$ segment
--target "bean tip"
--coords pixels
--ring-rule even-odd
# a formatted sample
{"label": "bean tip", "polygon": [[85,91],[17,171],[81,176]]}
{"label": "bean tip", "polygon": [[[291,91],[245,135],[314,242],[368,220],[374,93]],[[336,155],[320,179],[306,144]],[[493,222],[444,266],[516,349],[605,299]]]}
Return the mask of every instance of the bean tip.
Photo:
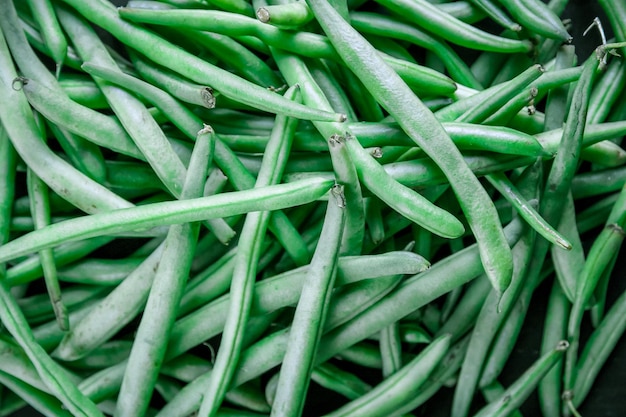
{"label": "bean tip", "polygon": [[256,10],[256,18],[263,23],[268,23],[270,20],[270,15],[269,10],[263,7],[261,7]]}
{"label": "bean tip", "polygon": [[20,91],[29,81],[26,77],[21,76],[15,77],[12,82],[12,86],[13,90],[18,91]]}
{"label": "bean tip", "polygon": [[568,349],[570,345],[568,341],[564,340],[562,340],[558,342],[555,348],[556,351],[564,351]]}
{"label": "bean tip", "polygon": [[343,123],[344,122],[347,120],[347,115],[342,113],[339,113],[337,116],[337,122]]}

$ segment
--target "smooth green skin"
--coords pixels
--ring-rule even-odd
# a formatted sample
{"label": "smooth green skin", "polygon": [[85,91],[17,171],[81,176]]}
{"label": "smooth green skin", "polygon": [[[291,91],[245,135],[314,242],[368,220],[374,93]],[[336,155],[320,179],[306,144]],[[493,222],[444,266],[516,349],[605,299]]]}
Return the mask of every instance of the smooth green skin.
{"label": "smooth green skin", "polygon": [[345,199],[342,193],[342,186],[335,186],[332,190],[321,234],[294,315],[284,358],[282,363],[271,415],[276,416],[288,416],[301,414],[315,361],[316,351],[325,326],[325,322],[337,272],[337,263],[341,245],[345,219]]}
{"label": "smooth green skin", "polygon": [[[8,34],[7,43],[11,49],[13,58],[20,69],[22,75],[35,79],[55,91],[60,100],[64,101],[66,105],[71,106],[75,104],[68,97],[57,80],[35,54],[21,29],[20,20],[12,3],[7,3],[0,14],[0,24],[4,29],[4,33]],[[81,137],[60,135],[53,129],[54,134],[61,137],[59,142],[70,158],[73,165],[92,178],[101,183],[103,182],[104,160],[102,153],[98,147]],[[50,30],[56,31],[55,26],[59,31],[60,35],[64,36],[60,31],[56,17],[52,15],[54,22],[50,22]],[[40,7],[44,6],[48,1],[35,3]],[[58,61],[56,70],[60,69]]]}
{"label": "smooth green skin", "polygon": [[545,375],[561,358],[570,345],[565,341],[560,341],[552,351],[545,354],[541,357],[512,384],[509,387],[502,395],[499,400],[491,403],[486,406],[477,413],[474,417],[502,417],[507,416],[521,405],[534,390],[539,382]]}
{"label": "smooth green skin", "polygon": [[505,53],[528,52],[533,48],[530,42],[510,39],[495,36],[464,23],[452,17],[435,6],[423,0],[377,0],[377,2],[394,12],[409,19],[425,29],[458,45],[473,49]]}
{"label": "smooth green skin", "polygon": [[496,211],[491,200],[463,159],[460,153],[434,116],[428,109],[410,90],[397,74],[378,57],[369,43],[363,38],[324,0],[315,0],[308,3],[323,29],[347,65],[364,84],[381,105],[386,108],[409,136],[433,159],[446,175],[452,186],[480,247],[481,255],[487,275],[498,292],[503,292],[510,282],[512,271],[512,256],[503,234]]}
{"label": "smooth green skin", "polygon": [[575,205],[570,192],[566,196],[566,203],[563,209],[561,218],[558,225],[558,230],[562,232],[572,244],[572,248],[568,251],[563,251],[556,247],[551,247],[552,262],[555,267],[557,278],[568,299],[573,303],[578,278],[583,268],[585,260],[585,254],[576,221]]}
{"label": "smooth green skin", "polygon": [[595,124],[604,122],[612,109],[621,95],[621,93],[626,85],[626,73],[623,61],[615,59],[610,62],[602,75],[595,84],[590,100],[589,110],[587,116],[587,124]]}
{"label": "smooth green skin", "polygon": [[134,144],[122,125],[115,119],[76,103],[71,102],[67,97],[57,94],[55,90],[48,88],[34,79],[27,79],[22,82],[21,90],[27,98],[30,105],[50,121],[86,139],[95,144],[141,160],[145,159],[138,147]]}
{"label": "smooth green skin", "polygon": [[52,3],[48,0],[41,1],[35,0],[26,0],[32,11],[34,20],[37,22],[44,40],[57,66],[57,72],[59,72],[60,68],[64,61],[67,53],[68,44],[64,34],[56,17]]}
{"label": "smooth green skin", "polygon": [[99,147],[93,143],[89,142],[61,127],[49,122],[47,125],[50,130],[65,153],[74,166],[91,178],[100,183],[106,182],[106,163]]}
{"label": "smooth green skin", "polygon": [[195,56],[186,52],[147,30],[122,20],[114,6],[103,2],[90,2],[86,3],[78,0],[63,0],[86,18],[109,32],[121,42],[137,50],[153,61],[171,69],[201,84],[210,85],[219,79],[219,91],[226,96],[242,103],[274,113],[279,113],[302,119],[333,121],[343,121],[345,116],[317,111],[285,99],[278,95],[252,83],[246,81],[224,70],[218,68]]}
{"label": "smooth green skin", "polygon": [[516,210],[518,214],[522,216],[527,223],[541,235],[552,243],[559,246],[564,249],[568,250],[572,248],[572,244],[566,238],[547,222],[541,216],[523,196],[519,192],[513,183],[511,183],[502,171],[485,176],[489,181],[511,204]]}
{"label": "smooth green skin", "polygon": [[209,50],[211,54],[215,56],[235,72],[252,82],[270,89],[279,89],[284,83],[269,66],[259,57],[238,42],[229,37],[217,33],[186,30],[182,30],[181,33],[190,38],[196,41]]}
{"label": "smooth green skin", "polygon": [[[180,319],[175,326],[168,351],[168,358],[174,357],[199,344],[203,341],[220,333],[223,328],[230,296],[227,294]],[[406,252],[390,253],[380,255],[358,256],[339,258],[337,285],[343,285],[363,280],[383,277],[390,273],[420,272],[424,270],[424,260],[417,255]],[[256,286],[252,314],[261,315],[296,303],[309,267],[305,266],[264,280]]]}
{"label": "smooth green skin", "polygon": [[400,331],[400,327],[399,323],[394,323],[381,330],[379,344],[380,354],[382,361],[382,372],[383,378],[387,378],[397,372],[401,368],[403,363],[402,356],[402,348]]}
{"label": "smooth green skin", "polygon": [[[176,198],[180,197],[186,174],[186,168],[172,147],[159,125],[149,114],[146,107],[133,95],[96,77],[95,81],[103,92],[113,111],[132,140],[166,187]],[[58,8],[57,13],[65,30],[74,40],[74,45],[83,60],[95,63],[111,69],[121,71],[113,59],[108,53],[103,43],[89,24],[84,20],[62,8]]]}
{"label": "smooth green skin", "polygon": [[[94,109],[99,109],[108,108],[108,104],[102,93],[95,83],[87,77],[81,76],[74,77],[64,76],[59,82],[60,86],[70,99],[88,107]],[[80,63],[77,68],[80,68]]]}
{"label": "smooth green skin", "polygon": [[[67,313],[67,309],[63,302],[58,278],[56,265],[54,261],[53,253],[51,249],[45,249],[38,253],[42,267],[46,287],[59,327],[63,330],[68,330],[69,324]],[[35,229],[40,229],[50,224],[51,220],[48,187],[29,168],[27,171],[27,186],[31,207],[31,214],[33,218]]]}
{"label": "smooth green skin", "polygon": [[[137,72],[145,82],[152,86],[152,88],[157,87],[167,92],[179,100],[187,103],[206,107],[210,109],[215,107],[216,101],[212,91],[209,87],[193,83],[176,74],[154,64],[153,64],[134,51],[129,49],[129,55]],[[153,100],[152,105],[156,105]]]}
{"label": "smooth green skin", "polygon": [[543,68],[539,65],[534,65],[512,79],[496,90],[491,92],[489,97],[469,109],[461,115],[454,121],[469,123],[481,123],[496,112],[500,108],[518,93],[520,89],[523,89],[536,80],[544,73]]}
{"label": "smooth green skin", "polygon": [[202,220],[208,218],[226,217],[261,210],[277,210],[308,203],[317,200],[330,189],[333,181],[317,178],[278,185],[243,191],[234,192],[183,201],[170,201],[101,213],[69,220],[49,226],[16,239],[0,248],[0,262],[73,240],[85,239],[106,234],[115,234],[120,232]]}
{"label": "smooth green skin", "polygon": [[[121,83],[128,88],[138,92],[168,115],[169,119],[189,137],[195,139],[196,132],[202,127],[202,122],[194,113],[167,94],[155,87],[149,85],[131,77],[113,73],[105,68],[85,64],[85,68],[101,75]],[[271,215],[269,227],[287,251],[299,265],[307,264],[310,256],[297,231],[282,212],[278,212]],[[216,142],[214,159],[237,190],[249,189],[253,187],[255,179],[245,168],[237,157],[218,137]],[[233,234],[227,233],[219,235],[222,241],[229,241]],[[215,231],[215,222],[212,223]]]}
{"label": "smooth green skin", "polygon": [[[434,115],[442,122],[448,122],[456,120],[461,115],[487,99],[495,92],[505,87],[505,83],[501,83],[490,87],[480,91],[467,88],[459,88],[456,95],[459,100],[436,111]],[[582,71],[582,67],[576,67],[560,70],[548,71],[543,73],[532,85],[540,91],[549,90],[558,86],[569,83],[578,79]],[[512,80],[506,83],[512,83]]]}
{"label": "smooth green skin", "polygon": [[4,283],[0,283],[0,290],[0,318],[6,329],[16,340],[24,350],[50,392],[54,394],[73,415],[80,416],[103,416],[102,412],[97,408],[95,404],[82,394],[71,380],[66,371],[55,362],[35,340],[31,330],[16,301]]}
{"label": "smooth green skin", "polygon": [[501,299],[492,291],[481,305],[462,366],[459,374],[452,405],[452,416],[463,416],[468,415],[479,381],[481,372],[488,355],[489,349],[498,331],[513,307],[520,293],[532,251],[534,240],[533,232],[527,230],[513,248],[514,263],[515,267],[512,283]]}
{"label": "smooth green skin", "polygon": [[356,137],[346,137],[345,141],[351,157],[354,162],[361,183],[365,186],[384,202],[404,216],[437,235],[448,238],[455,238],[461,236],[465,230],[463,224],[450,213],[436,206],[416,192],[400,184],[389,176],[381,165],[374,160],[371,156],[359,143]]}
{"label": "smooth green skin", "polygon": [[[164,243],[164,248],[136,334],[132,349],[128,358],[128,364],[117,401],[116,416],[130,416],[143,415],[147,409],[156,383],[178,307],[195,252],[199,229],[199,224],[179,224],[171,227]],[[202,196],[208,168],[211,163],[215,142],[214,131],[208,126],[198,132],[181,195],[183,199],[196,198]]]}
{"label": "smooth green skin", "polygon": [[[309,32],[297,32],[285,31],[244,16],[219,11],[207,10],[200,12],[196,10],[170,10],[166,11],[125,8],[121,8],[119,12],[121,17],[136,22],[170,26],[189,29],[202,30],[209,28],[224,35],[235,36],[243,36],[250,35],[258,37],[269,46],[312,58],[330,59],[336,61],[341,61],[328,39],[320,35]],[[449,95],[455,92],[456,86],[449,78],[434,70],[378,52],[375,52],[389,65],[414,89],[436,95]],[[330,120],[316,119],[320,121],[332,121]],[[226,94],[216,86],[216,88]],[[239,100],[243,103],[249,103]]]}
{"label": "smooth green skin", "polygon": [[479,8],[488,16],[495,22],[502,26],[504,28],[514,32],[518,32],[522,30],[521,26],[516,22],[511,19],[500,7],[498,3],[490,0],[471,0],[469,1]]}
{"label": "smooth green skin", "polygon": [[576,380],[573,390],[574,394],[573,403],[576,407],[582,404],[591,389],[596,378],[603,367],[608,357],[615,347],[626,329],[626,315],[625,311],[626,305],[626,293],[622,293],[615,302],[602,321],[596,328],[587,341],[582,351],[576,367]]}
{"label": "smooth green skin", "polygon": [[[201,404],[200,411],[202,415],[213,416],[220,407],[235,372],[243,345],[243,337],[253,301],[254,285],[257,274],[257,264],[263,244],[263,237],[267,229],[270,216],[270,212],[255,212],[247,214],[240,237],[230,289],[231,301],[213,371],[211,382]],[[294,133],[297,126],[297,121],[283,116],[278,116],[264,154],[260,171],[255,184],[256,189],[279,183],[290,151]],[[285,92],[285,97],[295,101],[298,93],[298,87],[292,87]]]}
{"label": "smooth green skin", "polygon": [[387,416],[414,396],[446,354],[450,346],[450,336],[444,335],[431,343],[414,359],[394,374],[386,379],[365,395],[326,415],[326,417],[353,416]]}
{"label": "smooth green skin", "polygon": [[[541,346],[541,354],[545,354],[549,352],[559,340],[563,340],[567,332],[566,325],[570,307],[570,302],[562,290],[558,281],[554,281],[550,295],[547,304],[547,311],[545,316],[542,341]],[[560,360],[546,375],[540,382],[538,386],[538,391],[539,401],[542,412],[545,417],[560,417],[561,413],[562,373],[563,365]]]}
{"label": "smooth green skin", "polygon": [[65,334],[52,355],[60,359],[70,361],[82,358],[115,335],[120,329],[131,321],[141,310],[145,305],[163,249],[161,244],[157,249],[129,274],[122,283],[101,300],[77,322],[73,322],[70,331]]}
{"label": "smooth green skin", "polygon": [[0,93],[12,106],[3,106],[0,110],[0,118],[16,150],[22,159],[54,191],[77,207],[88,213],[92,213],[97,211],[131,206],[131,204],[81,173],[56,155],[44,144],[39,130],[35,123],[31,109],[23,93],[13,89],[13,81],[17,76],[3,36],[0,42]]}
{"label": "smooth green skin", "polygon": [[371,386],[360,379],[353,373],[344,370],[328,362],[315,366],[312,372],[311,379],[319,385],[338,393],[351,400],[354,400],[371,390]]}
{"label": "smooth green skin", "polygon": [[473,327],[481,309],[490,293],[491,287],[488,280],[482,276],[467,285],[462,296],[454,310],[437,331],[435,336],[440,336],[446,334],[451,334],[453,342],[459,339]]}
{"label": "smooth green skin", "polygon": [[353,27],[363,33],[367,33],[379,35],[390,38],[408,41],[416,45],[432,51],[442,60],[451,77],[456,81],[468,87],[478,89],[482,89],[481,85],[475,78],[467,66],[450,47],[441,40],[431,36],[408,24],[388,16],[366,12],[352,12],[350,15],[350,22]]}
{"label": "smooth green skin", "polygon": [[554,39],[567,43],[571,42],[572,38],[563,24],[560,18],[544,3],[539,0],[499,0],[503,7],[523,26],[532,32],[549,38]]}
{"label": "smooth green skin", "polygon": [[56,416],[63,417],[71,417],[72,413],[64,409],[63,404],[55,397],[34,387],[11,375],[0,371],[0,382],[5,387],[18,394],[21,399],[26,401],[28,405],[32,407],[44,416],[52,417]]}
{"label": "smooth green skin", "polygon": [[[330,123],[314,122],[315,127],[324,139],[324,150],[329,149],[335,178],[338,184],[344,186],[344,195],[346,199],[346,217],[345,224],[346,229],[343,233],[343,241],[341,251],[342,255],[354,255],[361,254],[364,231],[364,219],[362,193],[354,164],[351,160],[344,144],[329,139],[343,131],[343,126],[336,123]],[[284,53],[272,47],[272,54],[288,83],[292,85],[298,84],[302,92],[303,100],[309,106],[328,111],[332,110],[331,106],[323,92],[312,76],[304,62],[295,55]]]}

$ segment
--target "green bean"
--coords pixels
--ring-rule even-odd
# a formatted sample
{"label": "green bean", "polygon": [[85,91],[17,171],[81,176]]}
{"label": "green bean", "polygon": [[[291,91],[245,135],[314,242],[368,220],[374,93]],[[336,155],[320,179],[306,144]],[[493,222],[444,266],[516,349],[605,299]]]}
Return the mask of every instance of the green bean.
{"label": "green bean", "polygon": [[215,107],[215,98],[210,87],[195,84],[167,70],[148,63],[146,58],[143,58],[137,53],[132,50],[128,50],[129,54],[137,71],[143,79],[152,84],[161,88],[183,102],[200,106],[206,107],[211,109]]}
{"label": "green bean", "polygon": [[[504,86],[500,84],[488,88],[480,92],[470,89],[457,89],[457,95],[460,100],[437,111],[436,116],[442,122],[453,121],[462,114],[473,107],[482,102]],[[548,90],[561,85],[577,80],[580,76],[582,68],[579,67],[550,71],[545,72],[537,79],[533,85],[540,91],[544,89]]]}
{"label": "green bean", "polygon": [[[186,173],[185,167],[172,149],[164,134],[155,121],[148,115],[145,107],[133,96],[127,92],[103,82],[99,77],[94,79],[105,95],[114,112],[144,157],[152,167],[166,187],[175,197],[179,197],[181,192]],[[57,13],[64,28],[74,40],[74,44],[84,61],[94,62],[117,71],[119,69],[92,28],[83,20],[63,9],[58,9]]]}
{"label": "green bean", "polygon": [[571,249],[565,252],[555,247],[551,248],[552,261],[555,267],[557,278],[568,299],[573,302],[577,284],[576,282],[583,268],[585,260],[582,244],[578,229],[576,225],[576,217],[574,203],[571,193],[567,193],[565,205],[562,210],[561,217],[558,228],[568,239],[572,244]]}
{"label": "green bean", "polygon": [[468,337],[462,338],[462,340],[451,346],[448,352],[430,376],[426,384],[422,385],[415,397],[397,410],[390,416],[397,417],[403,416],[407,413],[415,409],[424,403],[439,391],[440,388],[449,381],[459,369],[467,347]]}
{"label": "green bean", "polygon": [[516,188],[503,173],[500,172],[487,175],[487,180],[506,198],[522,217],[526,220],[529,225],[545,238],[552,243],[559,246],[564,249],[568,250],[572,249],[572,245],[566,237],[545,221],[537,211],[530,205],[528,201],[521,196]]}
{"label": "green bean", "polygon": [[[43,272],[44,278],[50,301],[52,305],[59,327],[63,330],[67,330],[69,325],[66,306],[63,302],[56,267],[51,249],[46,249],[38,252]],[[40,229],[50,224],[50,207],[49,203],[48,190],[44,183],[29,169],[27,171],[27,184],[31,206],[31,212],[33,217],[35,229]]]}
{"label": "green bean", "polygon": [[[548,300],[541,347],[541,354],[545,354],[549,352],[556,343],[566,337],[566,324],[570,306],[569,301],[562,290],[559,283],[555,280]],[[541,410],[546,417],[557,417],[561,415],[561,397],[562,361],[558,361],[554,366],[539,383],[538,392]]]}
{"label": "green bean", "polygon": [[110,338],[126,324],[143,308],[164,246],[161,245],[149,256],[120,284],[77,323],[73,323],[71,330],[65,335],[53,354],[57,358],[70,361],[81,358]]}
{"label": "green bean", "polygon": [[366,12],[354,12],[350,14],[350,22],[355,29],[365,33],[376,34],[387,37],[391,37],[402,40],[408,41],[414,44],[432,51],[441,59],[453,79],[458,82],[472,88],[481,89],[480,83],[476,80],[467,67],[460,59],[456,53],[446,44],[440,40],[427,34],[412,26],[390,17]]}
{"label": "green bean", "polygon": [[491,402],[476,414],[477,417],[494,416],[504,416],[508,415],[522,404],[535,388],[541,379],[558,361],[569,346],[568,341],[560,341],[554,349],[542,356],[504,392],[498,401]]}
{"label": "green bean", "polygon": [[379,105],[357,77],[349,70],[343,66],[337,65],[337,69],[340,73],[341,79],[343,79],[343,83],[349,95],[352,99],[352,105],[359,117],[359,120],[373,122],[380,121],[384,116],[382,110]]}
{"label": "green bean", "polygon": [[313,60],[308,60],[307,67],[312,78],[319,87],[329,103],[331,108],[335,109],[347,115],[347,121],[356,121],[357,119],[355,112],[351,105],[346,93],[343,88],[339,83],[329,72],[328,67],[319,61]]}
{"label": "green bean", "polygon": [[[240,353],[242,349],[242,333],[249,316],[254,290],[254,285],[257,269],[256,265],[269,219],[269,212],[248,213],[244,223],[235,260],[231,289],[232,297],[229,308],[211,382],[201,404],[200,414],[214,415],[222,402],[236,368]],[[262,188],[279,182],[291,147],[292,138],[298,121],[278,115],[263,161],[255,186]],[[298,90],[296,86],[286,91],[286,97],[293,99],[297,98]]]}
{"label": "green bean", "polygon": [[[362,198],[362,194],[356,170],[344,143],[330,139],[341,132],[341,125],[315,122],[315,127],[325,139],[325,147],[330,150],[330,155],[337,183],[344,187],[344,195],[347,201],[345,227],[341,251],[342,254],[357,254],[361,253],[364,230],[364,218]],[[333,109],[326,97],[312,77],[304,62],[293,55],[283,53],[279,50],[272,48],[272,54],[288,83],[292,85],[298,84],[302,92],[304,102],[309,106],[329,111]]]}
{"label": "green bean", "polygon": [[488,280],[481,276],[475,280],[469,283],[462,297],[454,310],[436,333],[437,337],[449,333],[452,337],[452,341],[459,340],[468,331],[473,327],[477,317],[489,294],[491,287]]}
{"label": "green bean", "polygon": [[326,416],[386,416],[414,395],[419,388],[427,379],[448,351],[450,343],[450,337],[444,335],[433,342],[414,359],[397,372],[372,389],[369,393],[331,413]]}
{"label": "green bean", "polygon": [[196,41],[206,48],[214,55],[225,64],[246,79],[264,87],[271,89],[279,89],[283,83],[281,80],[265,62],[238,42],[229,37],[216,33],[187,30],[183,30],[179,32]]}
{"label": "green bean", "polygon": [[9,292],[4,283],[0,283],[0,296],[2,307],[0,317],[7,330],[13,335],[23,348],[42,379],[51,392],[55,395],[72,414],[83,416],[99,416],[103,415],[97,408],[94,403],[84,396],[71,381],[66,371],[53,361],[35,340],[27,322],[14,299]]}
{"label": "green bean", "polygon": [[[188,29],[203,30],[211,26],[212,31],[231,36],[252,35],[257,36],[270,46],[314,58],[328,58],[338,60],[337,55],[329,41],[323,36],[308,32],[296,32],[284,31],[275,27],[264,24],[256,20],[232,13],[207,10],[201,13],[196,10],[169,10],[165,11],[140,9],[122,8],[119,13],[123,18],[136,22],[181,27]],[[392,67],[410,86],[418,91],[423,91],[446,95],[452,94],[456,87],[452,81],[438,72],[385,54],[381,54],[382,59]],[[344,115],[334,120],[318,117],[318,121],[343,121]],[[238,99],[241,103],[249,104],[251,103]],[[159,60],[153,59],[157,64]]]}
{"label": "green bean", "polygon": [[351,400],[354,400],[372,389],[370,385],[358,378],[355,374],[345,371],[329,362],[325,362],[317,366],[313,369],[311,377],[313,381],[322,386],[338,393]]}
{"label": "green bean", "polygon": [[316,200],[329,190],[332,181],[317,178],[251,190],[223,194],[184,201],[172,201],[157,203],[82,217],[55,224],[16,239],[0,248],[0,262],[65,242],[93,237],[105,234],[113,234],[129,230],[134,230],[169,224],[192,222],[207,218],[225,217],[260,210],[274,210],[303,204]]}
{"label": "green bean", "polygon": [[[477,242],[483,242],[481,250],[488,275],[497,288],[505,289],[510,278],[511,265],[510,248],[506,247],[500,226],[496,221],[492,203],[485,201],[486,194],[462,160],[459,153],[443,130],[421,101],[410,92],[406,86],[383,61],[379,59],[368,43],[362,38],[324,1],[309,4],[324,30],[349,66],[383,106],[387,108],[410,136],[429,154],[448,175],[453,187],[461,198],[460,202],[477,238]],[[464,198],[466,192],[472,192],[472,203]],[[427,129],[430,140],[425,142],[422,138]],[[489,239],[482,239],[485,234],[489,235]],[[490,249],[484,246],[486,242]]]}
{"label": "green bean", "polygon": [[[38,294],[30,297],[20,298],[18,302],[26,318],[34,325],[48,320],[55,317],[55,312],[53,307],[49,302],[49,298],[47,294]],[[85,303],[89,303],[96,299],[102,298],[107,291],[103,291],[101,287],[92,287],[75,286],[64,289],[64,304],[67,308],[67,311],[70,311]],[[60,328],[65,332],[69,329]]]}
{"label": "green bean", "polygon": [[589,109],[587,117],[587,123],[592,124],[599,123],[605,120],[605,119],[626,85],[626,78],[624,68],[622,61],[614,60],[607,65],[607,69],[595,85],[591,95]]}
{"label": "green bean", "polygon": [[[60,86],[70,99],[93,109],[98,109],[107,108],[108,104],[102,92],[92,80],[84,76],[64,75],[59,81]],[[78,65],[77,69],[81,67],[82,61]]]}
{"label": "green bean", "polygon": [[[578,347],[580,331],[580,325],[584,311],[587,307],[602,273],[618,251],[624,238],[624,233],[623,229],[626,225],[626,188],[622,188],[618,199],[613,207],[604,227],[595,240],[589,251],[585,263],[576,283],[576,290],[568,325],[568,336],[572,342],[572,346]],[[576,357],[574,353],[566,358],[565,390],[573,388],[576,377],[574,368]]]}
{"label": "green bean", "polygon": [[228,72],[217,68],[198,58],[182,50],[147,30],[122,20],[113,6],[105,3],[85,3],[74,0],[64,0],[89,20],[96,21],[98,25],[108,31],[123,43],[141,52],[147,57],[155,62],[168,67],[196,82],[209,84],[219,79],[219,91],[226,96],[253,107],[304,119],[313,119],[331,121],[344,121],[344,116],[313,110],[305,106],[294,103],[251,83],[247,82]]}
{"label": "green bean", "polygon": [[[411,270],[420,272],[424,269],[424,259],[409,252],[400,252],[381,255],[339,258],[338,269],[337,285],[352,283],[363,279],[383,277],[390,273],[403,273]],[[174,356],[220,332],[223,327],[227,303],[229,296],[225,295],[182,319],[176,324],[168,351],[168,357]],[[307,266],[266,279],[259,283],[255,291],[257,300],[253,305],[253,314],[262,314],[289,305],[295,304],[299,296],[303,279],[308,268]],[[213,320],[206,320],[209,316]]]}
{"label": "green bean", "polygon": [[539,78],[543,73],[543,68],[537,64],[529,68],[497,90],[491,92],[489,98],[476,105],[455,119],[459,122],[478,123],[483,121],[489,116],[493,114],[495,109],[499,108],[511,98],[521,88],[523,88]]}
{"label": "green bean", "polygon": [[518,23],[514,21],[498,6],[497,2],[493,2],[490,0],[470,0],[488,16],[495,22],[504,28],[510,31],[514,32],[518,32],[522,30],[522,27]]}
{"label": "green bean", "polygon": [[[340,297],[332,302],[328,317],[327,327],[333,327],[372,305],[391,290],[399,281],[398,277],[386,277],[371,281],[365,281],[353,284],[350,289],[342,293]],[[240,366],[233,384],[235,386],[239,385],[266,371],[271,367],[279,364],[284,355],[288,334],[287,328],[285,331],[278,331],[256,343],[243,353]],[[205,374],[186,386],[178,398],[170,403],[161,410],[161,415],[186,415],[199,405],[201,395],[206,389],[210,374]],[[345,306],[335,312],[334,306]]]}
{"label": "green bean", "polygon": [[576,379],[573,390],[574,395],[573,400],[574,406],[579,406],[585,399],[591,388],[593,383],[608,357],[615,347],[624,332],[625,326],[624,318],[625,296],[626,293],[622,293],[615,302],[602,321],[589,338],[586,343],[576,366]]}
{"label": "green bean", "polygon": [[[0,222],[0,245],[5,243],[9,238],[9,232],[12,215],[13,203],[15,196],[15,184],[16,174],[17,156],[4,125],[0,123]],[[6,281],[6,268],[4,264],[0,264],[0,273]]]}
{"label": "green bean", "polygon": [[31,362],[23,349],[10,337],[4,336],[0,341],[2,348],[2,363],[0,371],[16,378],[33,387],[45,392],[49,392],[48,388],[39,376],[37,370]]}
{"label": "green bean", "polygon": [[460,20],[461,22],[469,24],[476,23],[484,19],[485,15],[481,10],[473,5],[469,1],[463,0],[456,0],[458,1],[446,2],[442,2],[436,5],[438,9],[454,18]]}
{"label": "green bean", "polygon": [[37,22],[46,44],[57,66],[57,79],[59,74],[67,52],[67,41],[57,19],[52,5],[50,1],[38,1],[28,0],[27,2],[32,11],[33,17]]}
{"label": "green bean", "polygon": [[[380,335],[379,347],[382,361],[382,372],[384,379],[392,375],[402,367],[402,351],[400,331],[399,323],[394,323],[381,330]],[[429,339],[426,343],[430,342]]]}
{"label": "green bean", "polygon": [[32,79],[16,79],[16,88],[24,92],[30,104],[39,112],[54,123],[96,144],[139,159],[144,158],[138,149],[132,142],[120,124],[110,117],[75,103],[68,106],[68,101],[53,90]]}
{"label": "green bean", "polygon": [[380,165],[372,159],[359,143],[357,139],[348,137],[346,141],[346,145],[355,164],[360,181],[382,200],[401,214],[430,231],[444,237],[459,237],[465,229],[460,222],[449,213],[433,205],[420,195],[392,180]]}
{"label": "green bean", "polygon": [[435,6],[425,1],[420,0],[412,1],[400,1],[392,2],[388,0],[376,0],[381,4],[396,13],[408,18],[428,30],[441,36],[458,45],[474,49],[504,53],[527,52],[531,50],[532,46],[529,42],[510,39],[495,36],[464,23],[452,17]]}
{"label": "green bean", "polygon": [[62,403],[57,398],[30,385],[13,376],[1,371],[0,372],[0,382],[12,391],[18,394],[21,398],[27,400],[28,404],[43,415],[51,417],[54,416],[72,416],[72,413],[65,409]]}
{"label": "green bean", "polygon": [[[498,378],[515,346],[518,337],[521,331],[523,322],[525,318],[532,295],[538,285],[549,275],[553,273],[553,270],[549,264],[543,270],[541,267],[544,263],[545,255],[547,251],[544,241],[539,240],[535,243],[535,247],[528,267],[524,285],[520,293],[518,298],[505,321],[501,326],[495,339],[492,344],[479,381],[479,387],[488,385]],[[539,273],[534,268],[540,267]]]}
{"label": "green bean", "polygon": [[571,42],[572,38],[563,25],[560,18],[543,2],[534,0],[507,0],[501,2],[502,4],[520,24],[528,29],[532,32],[540,35],[567,43]]}
{"label": "green bean", "polygon": [[290,3],[263,6],[257,9],[255,15],[259,21],[280,27],[289,29],[300,28],[313,19],[313,16],[310,10],[306,4],[302,2],[294,2]]}
{"label": "green bean", "polygon": [[[117,402],[116,415],[141,415],[146,411],[154,388],[169,336],[191,264],[199,231],[198,224],[183,224],[170,227],[158,268],[155,274],[137,332],[137,335],[128,359],[128,363]],[[208,126],[198,132],[198,134],[181,195],[182,199],[196,198],[202,195],[207,169],[211,162],[215,140],[213,129]]]}
{"label": "green bean", "polygon": [[317,248],[310,265],[310,272],[303,287],[299,301],[295,311],[284,359],[281,367],[276,396],[272,408],[272,415],[292,415],[301,413],[304,406],[304,400],[308,387],[318,343],[324,326],[329,302],[336,275],[336,265],[342,239],[345,218],[343,213],[345,204],[341,186],[335,186],[332,191],[333,198],[329,199],[327,212]]}
{"label": "green bean", "polygon": [[[622,19],[626,14],[626,9],[624,4],[614,0],[600,0],[598,3],[605,12],[617,41],[622,42],[626,41],[626,26]],[[622,55],[626,50],[626,46],[622,45],[621,49]]]}

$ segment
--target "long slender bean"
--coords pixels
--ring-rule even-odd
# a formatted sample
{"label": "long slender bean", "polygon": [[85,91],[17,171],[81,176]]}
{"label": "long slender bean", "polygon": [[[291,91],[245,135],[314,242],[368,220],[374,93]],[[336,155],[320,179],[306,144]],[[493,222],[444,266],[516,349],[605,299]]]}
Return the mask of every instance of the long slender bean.
{"label": "long slender bean", "polygon": [[486,273],[497,291],[503,292],[510,282],[512,270],[512,261],[510,249],[506,243],[493,204],[480,184],[463,160],[460,153],[433,115],[384,62],[380,60],[367,42],[323,0],[313,0],[308,3],[329,38],[346,63],[355,73],[377,99],[392,115],[405,131],[437,164],[445,173],[457,195],[460,204],[476,237],[480,247]]}
{"label": "long slender bean", "polygon": [[[281,113],[299,118],[341,122],[345,119],[344,115],[338,115],[312,109],[285,99],[278,95],[246,81],[224,70],[218,68],[182,50],[148,30],[132,24],[121,19],[113,6],[104,2],[86,3],[74,0],[64,0],[89,20],[104,28],[123,43],[141,52],[147,57],[155,62],[167,67],[199,83],[213,86],[223,94],[239,102],[275,113]],[[215,85],[215,80],[219,80],[219,85]]]}
{"label": "long slender bean", "polygon": [[329,303],[337,271],[337,260],[340,249],[345,218],[344,213],[345,204],[341,186],[337,186],[330,192],[333,197],[329,200],[327,212],[318,245],[310,265],[310,272],[304,285],[294,316],[287,346],[277,385],[277,391],[272,408],[272,415],[279,416],[287,416],[301,414],[304,406],[304,400],[308,388],[317,348],[324,327]]}

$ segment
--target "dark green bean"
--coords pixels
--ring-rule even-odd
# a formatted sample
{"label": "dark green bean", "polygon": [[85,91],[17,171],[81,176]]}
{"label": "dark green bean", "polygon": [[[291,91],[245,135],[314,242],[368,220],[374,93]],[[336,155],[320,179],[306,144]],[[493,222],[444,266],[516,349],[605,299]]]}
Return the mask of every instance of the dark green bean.
{"label": "dark green bean", "polygon": [[508,53],[521,52],[528,52],[533,48],[528,41],[521,41],[495,36],[464,23],[458,20],[426,1],[422,0],[409,1],[405,0],[398,1],[382,0],[376,1],[394,12],[411,20],[430,31],[456,44],[469,48],[488,51]]}
{"label": "dark green bean", "polygon": [[568,33],[561,20],[546,4],[539,0],[500,0],[501,3],[521,25],[533,32],[546,37],[556,39],[560,41],[568,43],[572,41],[572,36]]}

